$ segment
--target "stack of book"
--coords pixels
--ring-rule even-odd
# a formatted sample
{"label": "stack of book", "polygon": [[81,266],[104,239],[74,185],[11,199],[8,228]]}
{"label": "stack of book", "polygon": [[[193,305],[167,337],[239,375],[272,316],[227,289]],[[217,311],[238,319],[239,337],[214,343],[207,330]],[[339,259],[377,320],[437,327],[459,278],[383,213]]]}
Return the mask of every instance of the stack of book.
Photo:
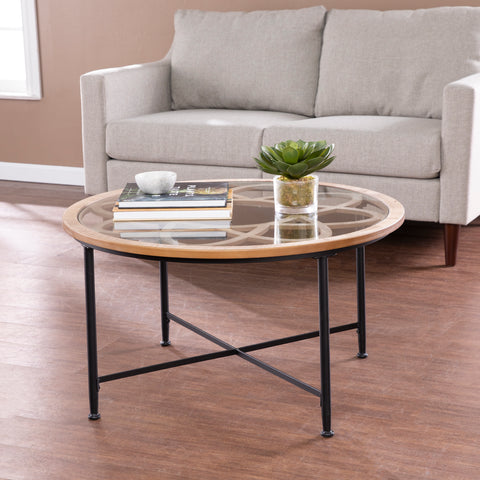
{"label": "stack of book", "polygon": [[225,229],[229,228],[232,216],[232,192],[227,182],[177,182],[168,194],[149,195],[142,192],[135,183],[128,183],[125,187],[113,208],[114,229],[119,231],[121,238],[144,240],[156,239],[164,242],[174,241],[178,238],[190,238],[194,239],[207,238],[224,239],[227,234]]}

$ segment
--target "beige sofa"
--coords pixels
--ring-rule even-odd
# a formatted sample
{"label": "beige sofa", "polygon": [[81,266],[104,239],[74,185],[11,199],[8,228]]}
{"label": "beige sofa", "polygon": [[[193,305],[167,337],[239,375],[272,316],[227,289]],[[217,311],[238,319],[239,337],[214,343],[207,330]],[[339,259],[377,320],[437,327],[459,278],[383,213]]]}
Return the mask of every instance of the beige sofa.
{"label": "beige sofa", "polygon": [[83,139],[86,192],[92,194],[121,187],[141,171],[165,169],[176,171],[179,178],[259,178],[263,175],[252,160],[262,145],[289,139],[326,140],[336,144],[336,160],[319,175],[320,180],[364,187],[389,194],[404,203],[407,220],[445,223],[446,263],[454,265],[459,226],[467,224],[480,215],[480,7],[447,7],[419,10],[378,11],[368,10],[329,10],[320,6],[296,10],[243,12],[178,11],[175,16],[175,37],[168,56],[157,62],[96,71],[81,76]]}

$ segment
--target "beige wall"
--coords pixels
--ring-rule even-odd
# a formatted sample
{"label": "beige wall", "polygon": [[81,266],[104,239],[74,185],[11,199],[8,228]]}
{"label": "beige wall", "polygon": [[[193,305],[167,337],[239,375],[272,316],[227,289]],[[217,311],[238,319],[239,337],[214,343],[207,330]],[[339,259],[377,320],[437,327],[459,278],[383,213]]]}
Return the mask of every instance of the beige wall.
{"label": "beige wall", "polygon": [[207,10],[241,10],[298,8],[321,4],[329,8],[349,8],[398,9],[421,8],[445,5],[480,5],[478,0],[460,1],[418,0],[282,0],[37,0],[43,92],[43,98],[39,101],[0,100],[0,161],[82,167],[79,77],[82,73],[95,69],[150,61],[162,58],[169,48],[173,35],[173,13],[177,8],[195,8]]}

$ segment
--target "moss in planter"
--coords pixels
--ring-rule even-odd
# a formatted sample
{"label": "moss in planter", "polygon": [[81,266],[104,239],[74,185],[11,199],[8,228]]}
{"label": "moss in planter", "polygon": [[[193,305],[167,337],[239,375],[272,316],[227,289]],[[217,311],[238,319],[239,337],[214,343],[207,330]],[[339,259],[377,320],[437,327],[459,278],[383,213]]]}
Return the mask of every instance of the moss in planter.
{"label": "moss in planter", "polygon": [[278,203],[287,206],[307,206],[314,203],[315,187],[316,178],[312,176],[307,176],[294,180],[281,176],[276,178],[277,184],[276,188],[278,194],[277,199]]}

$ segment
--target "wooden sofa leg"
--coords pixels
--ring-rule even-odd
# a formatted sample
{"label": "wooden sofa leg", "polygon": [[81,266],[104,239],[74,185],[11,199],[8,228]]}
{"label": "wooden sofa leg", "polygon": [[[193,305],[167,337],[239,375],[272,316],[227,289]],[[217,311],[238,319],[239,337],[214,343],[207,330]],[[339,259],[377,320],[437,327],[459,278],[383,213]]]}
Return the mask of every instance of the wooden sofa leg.
{"label": "wooden sofa leg", "polygon": [[447,267],[455,266],[456,262],[458,244],[460,225],[456,224],[444,224],[444,238],[445,258],[445,262]]}

